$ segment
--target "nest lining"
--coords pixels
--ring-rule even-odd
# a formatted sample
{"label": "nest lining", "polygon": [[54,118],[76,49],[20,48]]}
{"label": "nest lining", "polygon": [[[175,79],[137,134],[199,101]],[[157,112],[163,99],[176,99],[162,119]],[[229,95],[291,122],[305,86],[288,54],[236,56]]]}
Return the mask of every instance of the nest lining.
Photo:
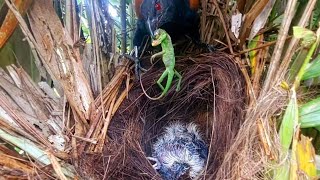
{"label": "nest lining", "polygon": [[[105,177],[109,179],[161,179],[160,175],[153,169],[151,164],[146,157],[151,156],[152,150],[152,145],[163,132],[164,128],[173,122],[178,121],[185,123],[193,122],[198,125],[203,137],[209,148],[208,162],[202,176],[209,179],[214,179],[217,172],[223,160],[225,154],[231,146],[244,119],[245,101],[245,81],[239,68],[233,59],[226,53],[214,53],[202,54],[192,58],[186,58],[178,59],[176,63],[176,68],[182,75],[181,91],[175,92],[176,81],[173,81],[172,86],[166,96],[158,101],[152,101],[144,96],[139,83],[135,82],[134,88],[129,92],[128,99],[123,102],[113,119],[108,130],[109,140],[105,146],[103,156],[88,156],[95,165],[91,172],[85,172],[100,178]],[[155,83],[165,69],[163,68],[157,69],[153,68],[142,76],[142,82],[149,95],[156,96],[160,94],[161,90]],[[87,164],[84,166],[92,166],[92,164]],[[83,168],[88,171],[89,168]]]}

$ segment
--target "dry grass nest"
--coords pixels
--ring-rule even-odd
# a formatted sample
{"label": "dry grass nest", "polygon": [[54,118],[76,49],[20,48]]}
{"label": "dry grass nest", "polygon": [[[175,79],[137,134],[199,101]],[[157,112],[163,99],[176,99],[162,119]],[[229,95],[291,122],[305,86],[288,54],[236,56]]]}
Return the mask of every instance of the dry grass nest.
{"label": "dry grass nest", "polygon": [[[195,57],[185,57],[177,60],[176,64],[176,68],[182,75],[181,91],[176,92],[175,89],[177,81],[173,81],[172,86],[167,95],[159,101],[150,101],[142,92],[139,82],[137,80],[133,88],[128,95],[128,99],[124,101],[113,119],[108,130],[108,138],[102,155],[85,156],[85,160],[81,167],[86,170],[83,175],[93,174],[99,179],[107,178],[108,179],[161,179],[160,175],[152,168],[151,163],[145,158],[151,155],[152,149],[152,145],[161,134],[166,126],[175,121],[179,121],[187,123],[192,122],[197,124],[205,140],[209,147],[209,156],[207,165],[203,175],[209,179],[214,179],[217,172],[224,158],[224,156],[231,146],[244,119],[244,115],[246,95],[245,81],[239,67],[231,57],[224,53],[216,52],[214,53],[202,54]],[[160,89],[155,83],[165,69],[153,67],[142,76],[142,82],[149,95],[157,96],[161,93]]]}

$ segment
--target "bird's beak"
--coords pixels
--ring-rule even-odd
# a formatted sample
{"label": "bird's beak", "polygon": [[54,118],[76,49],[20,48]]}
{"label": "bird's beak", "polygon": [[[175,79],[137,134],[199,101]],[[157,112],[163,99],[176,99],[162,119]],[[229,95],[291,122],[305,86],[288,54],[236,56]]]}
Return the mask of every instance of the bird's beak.
{"label": "bird's beak", "polygon": [[160,169],[160,164],[157,158],[149,157],[147,157],[147,159],[155,162],[156,163],[152,165],[153,168],[157,170]]}
{"label": "bird's beak", "polygon": [[147,20],[147,24],[148,30],[152,39],[154,39],[154,29],[152,25],[152,23],[149,17]]}

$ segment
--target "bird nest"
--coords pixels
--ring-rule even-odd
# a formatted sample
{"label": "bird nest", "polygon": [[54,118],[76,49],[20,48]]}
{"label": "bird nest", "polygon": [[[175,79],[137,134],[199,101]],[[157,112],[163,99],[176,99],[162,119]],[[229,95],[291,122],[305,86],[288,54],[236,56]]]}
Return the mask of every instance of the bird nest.
{"label": "bird nest", "polygon": [[[135,82],[134,86],[128,95],[128,99],[124,101],[113,118],[108,131],[108,141],[105,146],[103,156],[91,156],[91,161],[86,161],[86,166],[92,166],[91,162],[95,164],[94,174],[101,177],[108,177],[108,179],[161,179],[160,175],[153,168],[151,162],[146,158],[152,154],[152,145],[163,132],[166,126],[173,122],[179,121],[185,123],[193,122],[197,124],[206,144],[208,145],[209,149],[208,161],[202,174],[205,178],[213,179],[218,171],[226,153],[234,141],[236,135],[244,119],[244,115],[246,95],[245,81],[239,67],[229,55],[222,53],[209,53],[191,57],[178,59],[176,63],[176,68],[182,75],[181,89],[177,92],[175,91],[176,81],[173,81],[173,85],[166,96],[160,100],[156,101],[149,100],[142,92],[139,82]],[[155,97],[162,92],[155,82],[160,76],[164,69],[152,68],[142,76],[142,82],[149,95]],[[87,170],[91,168],[83,168]]]}

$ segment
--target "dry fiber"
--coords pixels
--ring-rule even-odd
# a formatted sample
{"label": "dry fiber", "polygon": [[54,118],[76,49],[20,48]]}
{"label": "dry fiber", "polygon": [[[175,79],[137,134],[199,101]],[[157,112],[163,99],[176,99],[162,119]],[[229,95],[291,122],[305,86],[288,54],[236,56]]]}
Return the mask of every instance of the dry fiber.
{"label": "dry fiber", "polygon": [[[82,163],[81,167],[85,169],[84,174],[95,174],[98,178],[107,177],[113,179],[159,179],[159,175],[152,167],[146,157],[151,155],[151,145],[163,131],[163,127],[174,121],[191,122],[198,124],[204,137],[206,142],[210,147],[209,160],[208,165],[204,173],[208,179],[214,178],[215,174],[223,160],[225,154],[233,142],[236,135],[244,119],[245,99],[245,81],[238,66],[230,56],[223,53],[212,53],[208,54],[202,54],[192,58],[183,58],[177,60],[176,68],[183,76],[180,92],[175,91],[176,82],[175,80],[167,96],[159,101],[151,101],[144,96],[138,82],[135,83],[132,89],[129,93],[128,99],[124,101],[115,115],[110,125],[108,132],[108,141],[105,146],[103,156],[88,156],[84,157],[86,163]],[[156,96],[160,95],[160,89],[155,83],[165,69],[154,67],[142,76],[142,82],[149,95]]]}

